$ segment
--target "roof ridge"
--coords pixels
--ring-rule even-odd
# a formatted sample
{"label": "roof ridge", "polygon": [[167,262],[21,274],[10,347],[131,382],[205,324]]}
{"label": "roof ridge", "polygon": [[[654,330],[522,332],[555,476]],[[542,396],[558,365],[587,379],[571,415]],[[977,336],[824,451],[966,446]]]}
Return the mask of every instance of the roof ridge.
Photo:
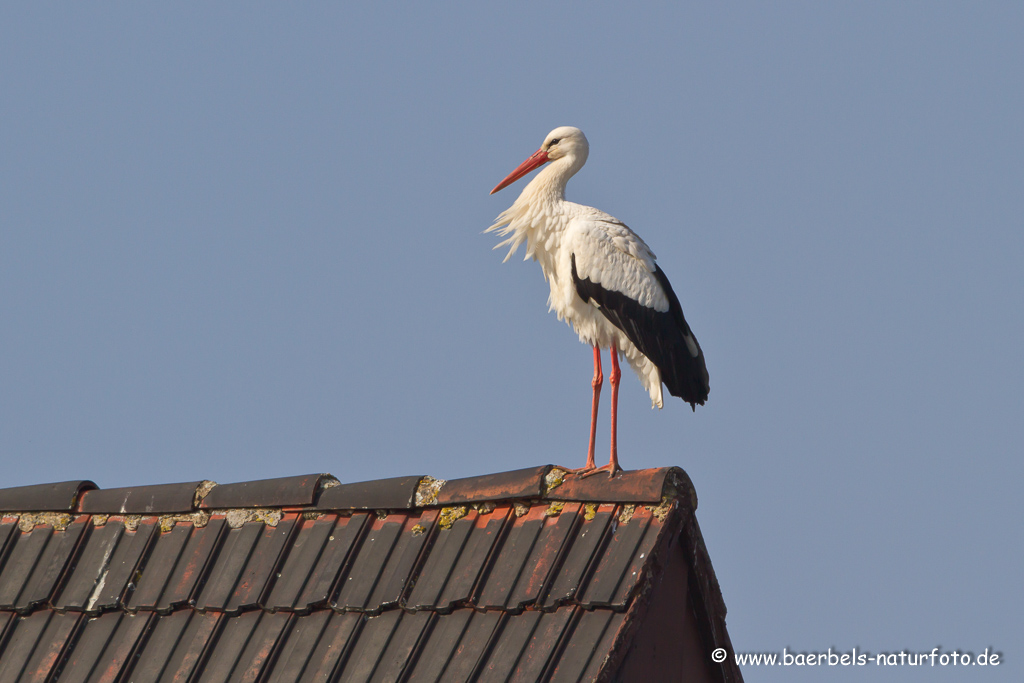
{"label": "roof ridge", "polygon": [[581,477],[559,466],[546,465],[518,470],[447,480],[421,475],[406,476],[343,484],[331,474],[323,473],[223,484],[208,480],[102,489],[89,480],[61,482],[0,489],[0,513],[46,512],[147,515],[186,514],[204,510],[264,508],[302,508],[310,510],[401,510],[509,500],[535,500],[658,504],[665,498],[684,498],[691,507],[696,508],[696,495],[690,478],[678,466],[623,472],[615,477],[597,476]]}

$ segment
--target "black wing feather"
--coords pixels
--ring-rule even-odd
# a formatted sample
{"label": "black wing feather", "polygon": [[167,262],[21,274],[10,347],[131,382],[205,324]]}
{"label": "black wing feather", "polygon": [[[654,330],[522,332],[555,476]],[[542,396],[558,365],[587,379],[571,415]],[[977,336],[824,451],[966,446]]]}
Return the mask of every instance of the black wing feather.
{"label": "black wing feather", "polygon": [[[584,301],[593,301],[608,320],[625,333],[627,337],[660,371],[662,380],[672,395],[682,398],[694,409],[696,404],[704,405],[709,393],[709,377],[702,350],[685,320],[680,304],[667,278],[657,265],[653,274],[663,289],[669,302],[669,311],[663,312],[644,306],[622,293],[606,289],[588,278],[581,279],[577,273],[575,253],[571,257],[572,275],[577,294]],[[697,349],[697,357],[692,356],[686,342],[687,335],[692,339]]]}

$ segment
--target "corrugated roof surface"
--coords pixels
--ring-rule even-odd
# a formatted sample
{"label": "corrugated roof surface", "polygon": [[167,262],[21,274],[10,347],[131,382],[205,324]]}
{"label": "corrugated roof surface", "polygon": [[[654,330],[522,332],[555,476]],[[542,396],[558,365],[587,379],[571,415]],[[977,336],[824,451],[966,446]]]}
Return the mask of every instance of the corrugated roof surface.
{"label": "corrugated roof surface", "polygon": [[[547,467],[481,478],[444,484],[429,478],[402,478],[339,486],[329,474],[215,487],[211,482],[104,490],[73,482],[38,488],[35,500],[23,488],[0,491],[0,602],[0,681],[434,681],[592,681],[605,667],[631,607],[656,568],[651,559],[665,543],[676,541],[696,502],[688,478],[676,468],[627,473],[615,490],[628,501],[646,496],[646,503],[600,501],[601,475],[575,482],[578,501],[555,500],[553,494],[568,482],[562,472]],[[12,511],[3,505],[8,490],[18,502],[35,503],[35,510]],[[68,491],[77,491],[78,504],[67,511]],[[347,495],[357,504],[341,508]],[[388,505],[374,510],[374,498]]]}

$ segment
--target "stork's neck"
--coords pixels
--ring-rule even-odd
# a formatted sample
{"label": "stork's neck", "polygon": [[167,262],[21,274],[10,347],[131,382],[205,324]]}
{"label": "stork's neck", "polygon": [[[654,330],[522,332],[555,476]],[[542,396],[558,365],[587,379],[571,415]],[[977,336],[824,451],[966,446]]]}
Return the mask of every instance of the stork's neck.
{"label": "stork's neck", "polygon": [[527,242],[526,257],[539,260],[546,277],[551,277],[553,270],[552,254],[560,242],[560,234],[570,218],[571,210],[566,210],[573,205],[564,199],[566,183],[586,162],[586,153],[579,155],[568,154],[553,161],[543,168],[523,190],[512,206],[500,214],[486,232],[495,232],[506,238],[496,246],[509,246],[509,251],[505,258],[506,262],[521,244]]}
{"label": "stork's neck", "polygon": [[528,199],[531,204],[535,202],[552,204],[564,201],[565,195],[565,190],[568,180],[580,170],[585,163],[587,157],[570,154],[553,161],[546,165],[524,189],[521,196]]}

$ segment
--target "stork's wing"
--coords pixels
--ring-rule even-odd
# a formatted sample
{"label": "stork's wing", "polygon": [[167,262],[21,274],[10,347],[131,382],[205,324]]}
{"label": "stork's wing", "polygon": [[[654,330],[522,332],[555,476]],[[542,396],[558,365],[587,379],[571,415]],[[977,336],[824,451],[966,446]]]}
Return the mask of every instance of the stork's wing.
{"label": "stork's wing", "polygon": [[654,255],[644,241],[624,224],[609,216],[602,219],[578,218],[572,221],[567,232],[575,259],[576,271],[579,275],[606,290],[622,294],[644,306],[660,312],[667,312],[670,306],[664,290],[653,275],[657,268]]}
{"label": "stork's wing", "polygon": [[576,291],[580,298],[595,304],[609,321],[624,332],[631,342],[658,367],[664,383],[671,393],[694,405],[706,401],[709,389],[707,369],[700,346],[685,320],[680,304],[667,278],[654,261],[654,255],[643,241],[625,225],[615,220],[577,220],[573,221],[568,233],[572,250],[572,275]]}

